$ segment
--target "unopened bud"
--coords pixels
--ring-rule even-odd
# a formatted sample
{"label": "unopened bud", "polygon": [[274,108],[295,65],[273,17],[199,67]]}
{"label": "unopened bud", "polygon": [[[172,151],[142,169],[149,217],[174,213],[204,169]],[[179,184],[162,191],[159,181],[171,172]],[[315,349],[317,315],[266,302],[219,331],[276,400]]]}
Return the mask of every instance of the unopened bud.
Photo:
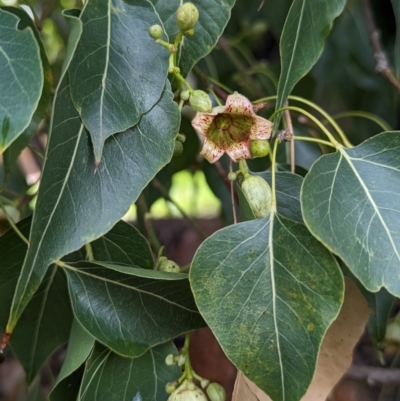
{"label": "unopened bud", "polygon": [[171,260],[166,260],[159,265],[159,270],[162,271],[167,272],[176,273],[180,272],[180,268],[178,264]]}
{"label": "unopened bud", "polygon": [[157,24],[153,25],[149,28],[149,33],[152,38],[156,40],[161,38],[163,35],[163,30],[161,26]]}
{"label": "unopened bud", "polygon": [[196,90],[191,93],[189,100],[189,103],[193,110],[197,112],[211,112],[212,110],[212,103],[211,99],[207,93],[201,90]]}
{"label": "unopened bud", "polygon": [[168,354],[165,360],[166,365],[170,366],[175,364],[176,363],[175,358],[173,354],[169,354],[169,356]]}
{"label": "unopened bud", "polygon": [[210,401],[225,401],[226,399],[226,392],[224,388],[220,384],[216,383],[210,383],[207,388],[206,391]]}
{"label": "unopened bud", "polygon": [[196,6],[192,3],[188,2],[181,5],[178,9],[176,15],[176,20],[179,27],[184,33],[194,27],[199,18],[199,12]]}

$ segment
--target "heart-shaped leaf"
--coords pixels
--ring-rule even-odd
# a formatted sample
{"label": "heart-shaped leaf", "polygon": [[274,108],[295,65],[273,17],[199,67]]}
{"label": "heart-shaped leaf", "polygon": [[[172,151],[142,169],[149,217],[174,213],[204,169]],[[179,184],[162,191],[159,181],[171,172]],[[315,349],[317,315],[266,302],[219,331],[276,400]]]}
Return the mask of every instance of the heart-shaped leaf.
{"label": "heart-shaped leaf", "polygon": [[393,295],[400,296],[400,236],[398,228],[400,208],[400,160],[399,156],[400,144],[400,132],[385,132],[351,149],[340,147],[336,153],[323,156],[315,162],[304,180],[301,195],[302,209],[305,222],[312,233],[343,260],[352,272],[370,292],[375,292],[385,286]]}
{"label": "heart-shaped leaf", "polygon": [[173,343],[169,342],[150,349],[140,357],[135,359],[122,357],[115,354],[110,350],[99,344],[96,345],[93,353],[88,361],[78,399],[80,401],[104,401],[113,399],[127,401],[165,401],[169,395],[165,392],[165,384],[178,378],[180,374],[180,370],[176,365],[168,367],[165,363],[165,359],[168,354],[172,354],[176,355],[176,349]]}
{"label": "heart-shaped leaf", "polygon": [[[287,16],[280,42],[281,66],[281,73],[278,85],[276,109],[282,108],[289,94],[299,80],[309,72],[320,56],[324,47],[324,42],[331,29],[333,21],[343,10],[347,0],[331,0],[326,2],[317,0],[294,0]],[[279,121],[275,119],[275,126]]]}
{"label": "heart-shaped leaf", "polygon": [[136,125],[143,114],[147,112],[158,102],[164,89],[168,66],[168,52],[166,48],[155,43],[148,33],[149,26],[162,23],[151,1],[90,0],[85,3],[81,16],[83,31],[69,68],[70,86],[73,101],[92,139],[96,162],[100,162],[104,141],[110,136],[118,132],[122,132]]}
{"label": "heart-shaped leaf", "polygon": [[1,43],[0,62],[2,69],[0,76],[0,91],[1,95],[0,102],[0,154],[4,151],[28,126],[37,107],[42,91],[44,79],[39,45],[30,26],[21,31],[18,26],[20,19],[17,15],[0,9],[0,31]]}
{"label": "heart-shaped leaf", "polygon": [[343,280],[341,272],[334,258],[309,232],[303,224],[273,213],[268,217],[234,225],[219,231],[207,239],[197,251],[191,266],[190,279],[195,299],[200,311],[228,357],[237,367],[275,401],[298,401],[305,392],[314,374],[319,346],[328,327],[338,314],[343,298]]}
{"label": "heart-shaped leaf", "polygon": [[[197,310],[187,279],[178,274],[159,272],[146,269],[137,269],[131,268],[131,275],[121,273],[109,268],[105,268],[86,262],[81,262],[75,266],[67,265],[65,269],[68,279],[70,294],[75,316],[85,329],[101,342],[120,354],[135,357],[140,356],[151,347],[171,339],[187,331],[203,327],[205,323]],[[150,273],[159,278],[147,278]],[[164,280],[166,274],[170,276],[168,280]],[[142,272],[145,276],[139,276]]]}

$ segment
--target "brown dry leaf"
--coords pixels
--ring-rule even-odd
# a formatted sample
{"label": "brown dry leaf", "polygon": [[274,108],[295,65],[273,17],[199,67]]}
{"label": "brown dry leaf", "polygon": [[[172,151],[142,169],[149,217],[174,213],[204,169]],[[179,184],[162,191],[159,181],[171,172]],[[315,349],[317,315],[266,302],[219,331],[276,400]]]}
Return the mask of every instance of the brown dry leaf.
{"label": "brown dry leaf", "polygon": [[310,401],[325,400],[334,386],[340,379],[350,366],[352,359],[352,352],[355,345],[363,333],[371,311],[366,301],[355,284],[349,279],[345,277],[345,296],[344,303],[338,317],[329,328],[323,341],[318,359],[316,372],[309,388],[307,392],[301,401]]}
{"label": "brown dry leaf", "polygon": [[[350,366],[352,359],[352,352],[355,345],[363,332],[371,311],[365,299],[360,292],[355,284],[349,279],[345,277],[345,297],[343,305],[337,319],[332,324],[328,330],[322,344],[318,359],[316,372],[309,388],[307,392],[301,401],[322,401],[326,399],[334,386],[340,379]],[[271,399],[242,373],[238,371],[233,394],[232,401],[271,401]]]}

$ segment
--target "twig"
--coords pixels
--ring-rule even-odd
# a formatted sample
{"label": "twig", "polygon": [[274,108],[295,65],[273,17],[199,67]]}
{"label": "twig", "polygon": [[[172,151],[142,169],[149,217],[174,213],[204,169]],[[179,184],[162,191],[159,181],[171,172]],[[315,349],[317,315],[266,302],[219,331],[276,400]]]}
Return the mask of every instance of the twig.
{"label": "twig", "polygon": [[365,381],[371,385],[376,385],[389,384],[398,385],[400,382],[400,368],[392,369],[380,367],[361,365],[352,365],[346,373],[345,375],[346,377],[361,381]]}
{"label": "twig", "polygon": [[196,221],[186,214],[182,208],[170,197],[168,191],[161,183],[158,179],[154,178],[151,182],[153,186],[159,190],[164,198],[165,199],[173,204],[192,227],[204,240],[207,236],[206,235],[199,226],[196,222]]}
{"label": "twig", "polygon": [[396,78],[389,67],[388,61],[380,43],[380,38],[379,33],[375,24],[371,10],[369,5],[368,0],[363,0],[363,8],[367,29],[369,36],[371,45],[375,52],[374,57],[377,63],[376,66],[376,72],[384,76],[400,91],[400,81],[396,79]]}
{"label": "twig", "polygon": [[0,208],[2,209],[5,216],[8,222],[15,232],[28,246],[29,248],[29,242],[28,240],[22,233],[18,228],[9,214],[6,208],[1,200],[0,201]]}

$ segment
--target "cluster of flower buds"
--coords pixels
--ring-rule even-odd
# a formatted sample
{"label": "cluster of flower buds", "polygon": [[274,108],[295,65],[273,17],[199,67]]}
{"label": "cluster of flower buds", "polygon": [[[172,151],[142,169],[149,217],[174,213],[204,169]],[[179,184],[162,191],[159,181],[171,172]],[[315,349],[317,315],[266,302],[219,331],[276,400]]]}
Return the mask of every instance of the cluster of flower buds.
{"label": "cluster of flower buds", "polygon": [[178,133],[178,134],[175,140],[173,156],[178,156],[182,154],[183,150],[183,144],[186,140],[186,136],[184,134]]}

